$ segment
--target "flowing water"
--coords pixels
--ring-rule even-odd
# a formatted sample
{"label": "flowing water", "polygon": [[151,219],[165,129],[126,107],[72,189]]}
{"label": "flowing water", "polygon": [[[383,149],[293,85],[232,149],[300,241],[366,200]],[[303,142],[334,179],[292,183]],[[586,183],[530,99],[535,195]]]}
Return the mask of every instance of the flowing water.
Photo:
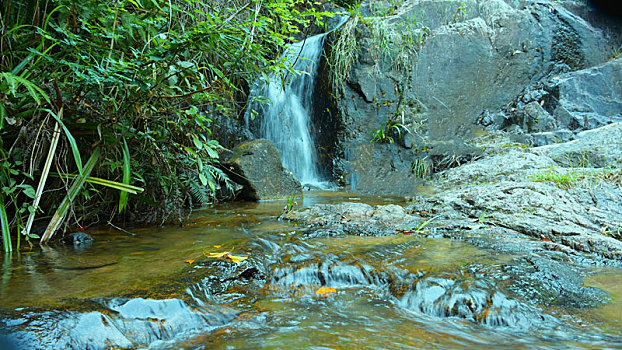
{"label": "flowing water", "polygon": [[[610,295],[610,301],[593,307],[559,304],[541,304],[531,286],[522,287],[536,299],[524,297],[516,291],[508,267],[517,264],[515,256],[478,247],[461,240],[415,235],[399,235],[384,237],[362,237],[356,236],[313,238],[295,224],[276,220],[285,201],[227,204],[193,213],[186,227],[149,228],[131,229],[136,236],[108,229],[90,230],[96,242],[90,247],[79,250],[60,246],[2,259],[0,339],[0,347],[17,342],[18,348],[100,348],[115,347],[211,349],[421,349],[517,348],[521,349],[622,348],[621,300],[622,271],[614,268],[600,268],[584,279],[584,284],[602,289]],[[395,198],[360,198],[348,193],[311,192],[305,194],[303,206],[344,201],[360,201],[374,204],[399,203]],[[225,252],[249,258],[239,264],[223,259],[205,257],[204,253]],[[319,293],[321,287],[333,288]]]}
{"label": "flowing water", "polygon": [[[283,76],[272,75],[268,81],[261,81],[251,94],[251,102],[259,97],[267,98],[269,102],[263,103],[251,103],[250,111],[254,110],[258,112],[260,120],[259,137],[268,139],[275,145],[281,157],[284,167],[292,171],[295,176],[305,185],[310,185],[314,187],[324,188],[328,187],[328,182],[322,180],[317,168],[317,157],[316,146],[310,133],[309,126],[311,119],[311,109],[312,98],[318,66],[322,53],[325,39],[329,32],[306,38],[289,46],[283,57],[296,73],[289,72]],[[246,124],[249,125],[252,112],[246,114]],[[337,27],[344,23],[349,17],[344,17]]]}

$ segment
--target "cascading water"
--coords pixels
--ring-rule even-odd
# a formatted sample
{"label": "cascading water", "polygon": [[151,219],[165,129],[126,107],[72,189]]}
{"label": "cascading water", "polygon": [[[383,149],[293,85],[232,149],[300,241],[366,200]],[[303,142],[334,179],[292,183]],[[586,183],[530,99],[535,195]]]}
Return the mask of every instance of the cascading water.
{"label": "cascading water", "polygon": [[[297,178],[304,184],[322,188],[326,187],[326,182],[322,182],[316,163],[316,147],[310,133],[309,126],[311,119],[311,103],[317,69],[321,56],[325,39],[330,32],[316,35],[290,45],[285,53],[285,57],[297,74],[288,73],[285,78],[273,76],[261,86],[253,91],[250,98],[261,96],[269,99],[268,103],[253,106],[249,111],[255,109],[259,114],[261,119],[258,136],[270,140],[276,147],[281,157],[284,167],[292,171]],[[250,113],[247,113],[246,120],[248,127]],[[338,27],[346,21],[347,17],[342,19]]]}

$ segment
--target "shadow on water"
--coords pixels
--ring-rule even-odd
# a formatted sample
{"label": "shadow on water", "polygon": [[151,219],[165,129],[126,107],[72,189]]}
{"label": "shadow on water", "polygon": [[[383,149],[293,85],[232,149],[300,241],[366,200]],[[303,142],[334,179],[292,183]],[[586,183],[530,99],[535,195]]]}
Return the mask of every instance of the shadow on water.
{"label": "shadow on water", "polygon": [[[529,348],[622,348],[622,326],[620,322],[620,270],[606,269],[586,279],[585,283],[609,292],[612,301],[592,309],[545,305],[522,297],[511,288],[514,276],[507,267],[520,259],[451,239],[404,235],[377,237],[350,236],[312,239],[301,234],[294,224],[275,220],[283,210],[284,200],[258,203],[234,203],[194,212],[187,227],[145,228],[131,230],[136,237],[109,230],[90,231],[96,240],[91,247],[78,251],[61,246],[3,259],[0,296],[4,315],[0,322],[0,346],[15,343],[20,348],[132,348],[137,347],[203,349],[312,349]],[[301,206],[349,201],[385,204],[384,198],[359,198],[347,193],[307,193]],[[225,252],[249,258],[239,264],[223,259],[207,259],[203,252]]]}

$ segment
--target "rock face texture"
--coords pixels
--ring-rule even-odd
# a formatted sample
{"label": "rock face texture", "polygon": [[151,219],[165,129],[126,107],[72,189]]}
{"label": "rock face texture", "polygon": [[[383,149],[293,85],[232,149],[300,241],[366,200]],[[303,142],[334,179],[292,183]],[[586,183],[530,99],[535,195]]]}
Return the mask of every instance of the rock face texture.
{"label": "rock face texture", "polygon": [[254,200],[260,200],[282,198],[286,198],[293,195],[300,195],[302,191],[302,187],[299,181],[288,170],[283,168],[278,152],[272,143],[264,139],[259,139],[243,143],[233,149],[233,152],[223,163],[230,178],[244,187],[240,194],[241,199]]}
{"label": "rock face texture", "polygon": [[[580,133],[577,140],[562,144],[531,148],[488,145],[490,153],[478,160],[441,172],[433,182],[432,196],[414,196],[413,203],[404,209],[394,205],[372,207],[362,203],[344,203],[337,205],[320,205],[298,212],[291,212],[284,217],[308,225],[312,231],[309,236],[319,236],[349,234],[354,235],[386,235],[402,233],[430,233],[469,240],[480,235],[492,235],[500,240],[493,249],[520,250],[527,237],[534,238],[542,250],[551,250],[574,256],[589,253],[620,263],[622,259],[622,173],[620,169],[622,123],[615,123],[601,128]],[[599,163],[589,164],[586,158],[580,163],[568,163],[570,154],[589,154]],[[593,135],[598,135],[601,147],[591,143]]]}
{"label": "rock face texture", "polygon": [[[479,156],[464,143],[489,130],[510,130],[522,143],[540,145],[571,140],[577,132],[602,126],[622,119],[622,89],[620,82],[622,58],[616,58],[615,48],[622,46],[622,38],[614,36],[616,21],[584,4],[571,1],[435,0],[410,0],[393,6],[393,2],[362,1],[361,16],[354,31],[344,31],[331,37],[329,47],[336,47],[340,40],[356,40],[358,53],[348,72],[345,83],[334,87],[339,136],[335,170],[345,183],[363,193],[386,194],[386,186],[374,186],[374,180],[381,174],[402,179],[405,184],[398,192],[405,194],[416,193],[417,185],[411,186],[413,164],[419,159],[429,159],[437,170]],[[386,119],[400,125],[390,130],[399,148],[373,143],[372,149],[366,146]],[[430,158],[429,152],[435,150],[436,159]],[[372,166],[360,166],[371,161]]]}

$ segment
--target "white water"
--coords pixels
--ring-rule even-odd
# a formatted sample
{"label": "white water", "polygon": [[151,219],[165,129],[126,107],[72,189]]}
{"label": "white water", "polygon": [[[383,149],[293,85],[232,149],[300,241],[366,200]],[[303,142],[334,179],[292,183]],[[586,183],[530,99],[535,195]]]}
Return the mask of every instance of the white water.
{"label": "white water", "polygon": [[289,62],[293,64],[293,69],[301,72],[292,76],[291,72],[283,85],[282,79],[271,79],[270,83],[263,88],[262,95],[270,99],[270,103],[263,105],[260,132],[261,136],[273,142],[277,148],[281,156],[284,167],[292,171],[297,178],[304,184],[314,184],[320,182],[320,178],[316,164],[316,149],[309,130],[311,102],[317,68],[322,51],[325,34],[321,34],[293,44],[288,49],[286,55]]}
{"label": "white water", "polygon": [[[317,167],[317,161],[316,147],[309,130],[311,111],[312,95],[319,62],[321,58],[325,38],[328,32],[310,37],[302,41],[291,44],[284,55],[287,60],[298,73],[290,73],[285,77],[270,76],[270,81],[252,92],[252,96],[262,96],[269,99],[268,103],[252,106],[249,110],[255,109],[259,112],[260,124],[259,137],[270,140],[276,147],[281,157],[284,167],[292,171],[301,183],[315,187],[326,188],[329,184],[322,180]],[[250,113],[246,114],[247,127]],[[346,21],[346,16],[337,27]]]}

